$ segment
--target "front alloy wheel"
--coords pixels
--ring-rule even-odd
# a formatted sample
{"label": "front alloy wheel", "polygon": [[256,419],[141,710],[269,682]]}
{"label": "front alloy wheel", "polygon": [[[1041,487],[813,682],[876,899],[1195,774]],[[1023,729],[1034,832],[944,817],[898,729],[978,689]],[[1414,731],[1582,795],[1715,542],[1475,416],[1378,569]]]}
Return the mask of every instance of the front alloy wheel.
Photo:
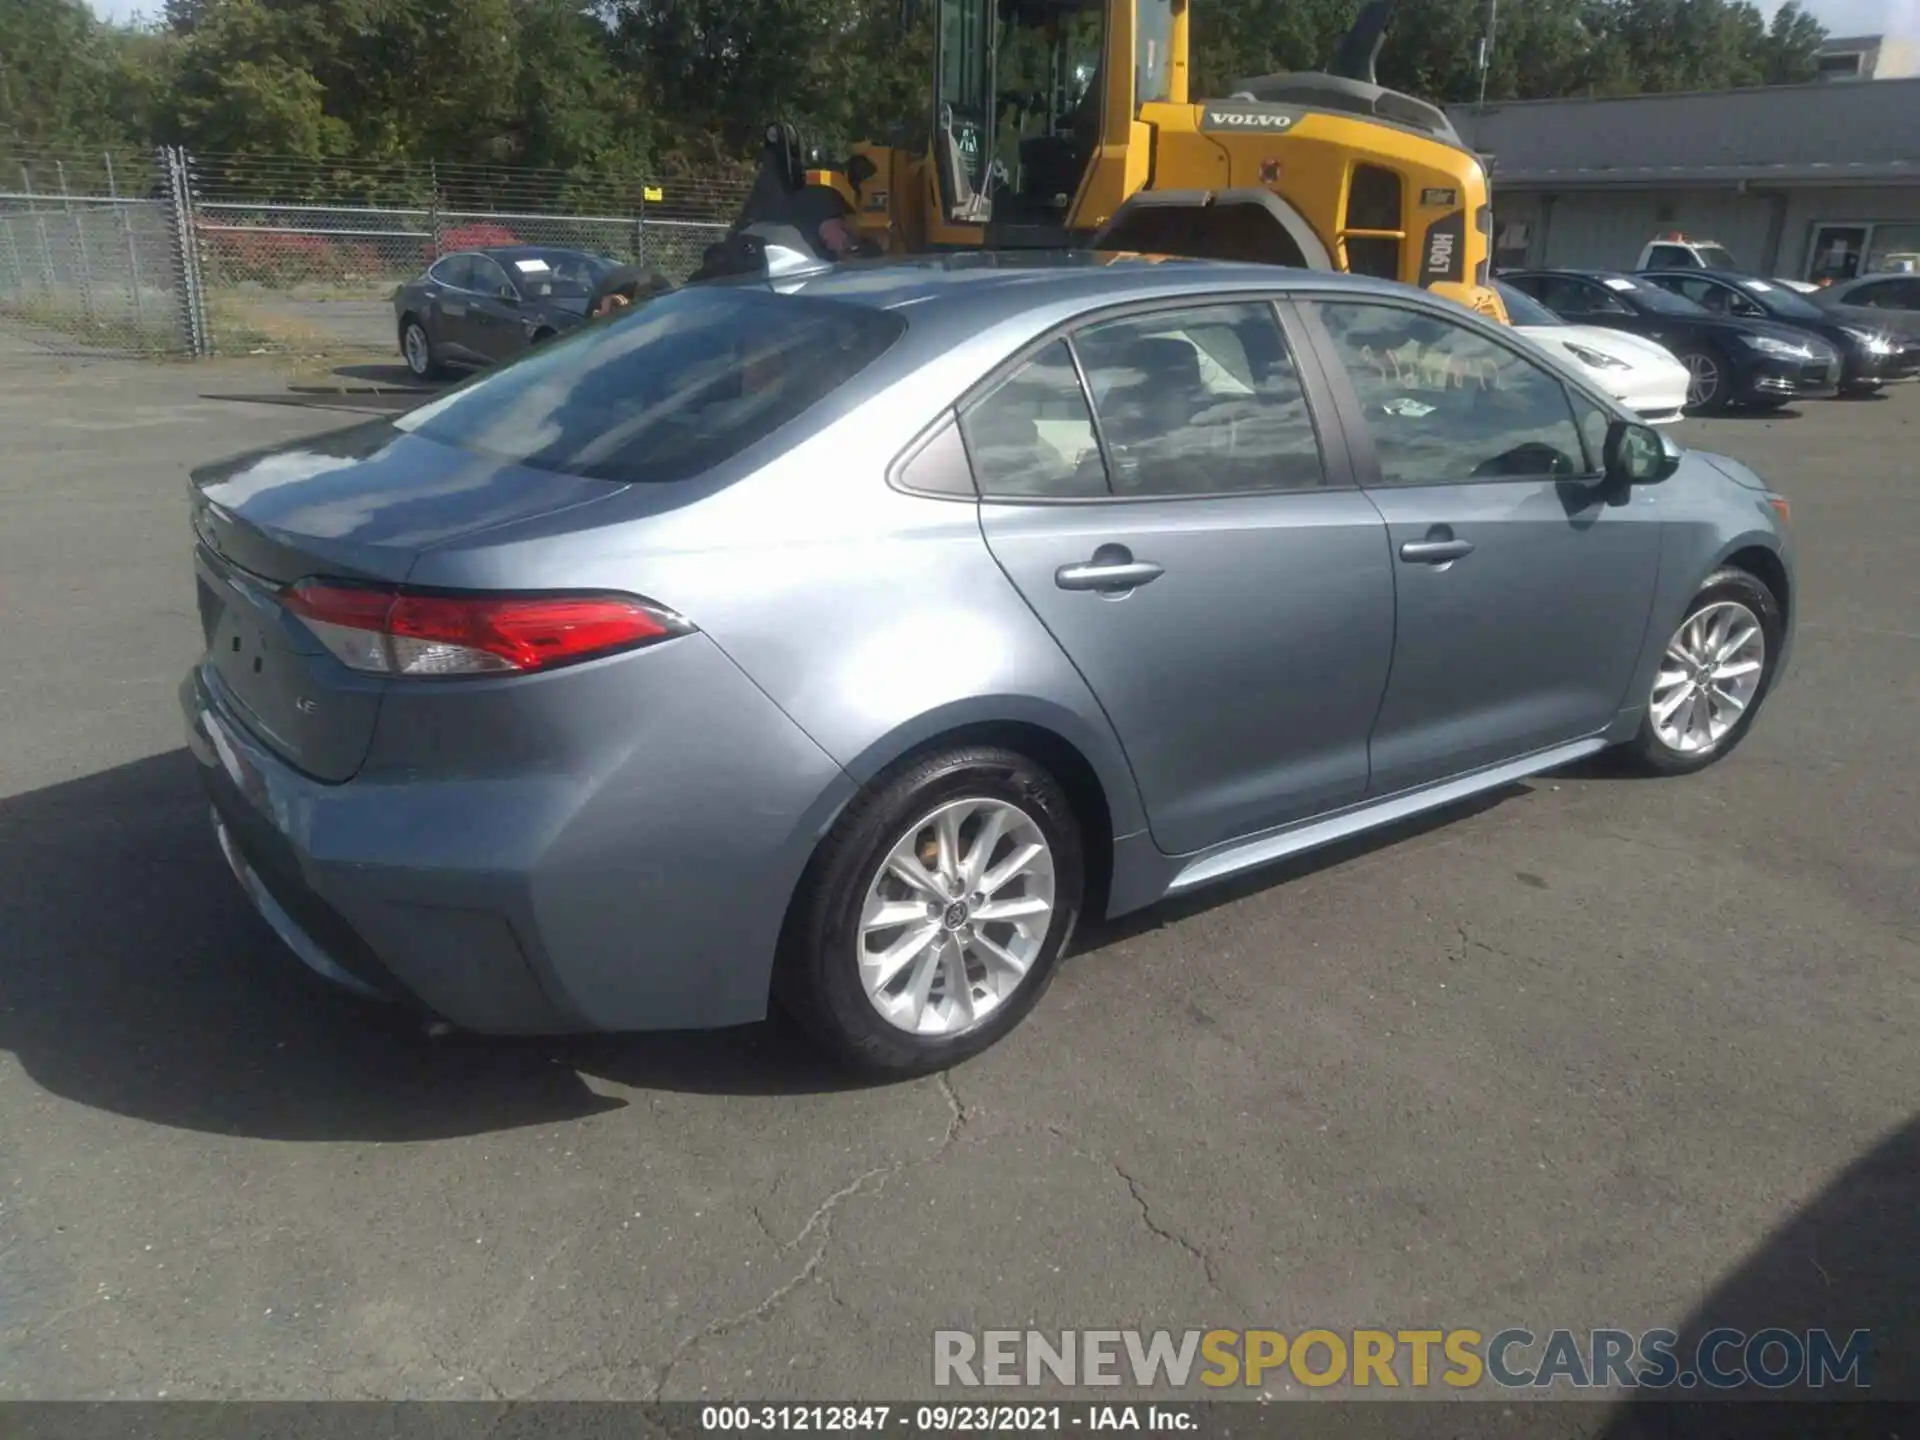
{"label": "front alloy wheel", "polygon": [[1638,733],[1624,749],[1642,769],[1658,774],[1680,774],[1703,768],[1733,749],[1746,734],[1771,684],[1784,629],[1777,599],[1764,583],[1744,570],[1725,568],[1708,577],[1667,644],[1659,662]]}
{"label": "front alloy wheel", "polygon": [[1671,749],[1680,754],[1700,753],[1716,749],[1745,713],[1758,692],[1767,654],[1766,638],[1758,616],[1738,600],[1724,600],[1694,611],[1669,643],[1652,693],[1651,712],[1656,735]]}

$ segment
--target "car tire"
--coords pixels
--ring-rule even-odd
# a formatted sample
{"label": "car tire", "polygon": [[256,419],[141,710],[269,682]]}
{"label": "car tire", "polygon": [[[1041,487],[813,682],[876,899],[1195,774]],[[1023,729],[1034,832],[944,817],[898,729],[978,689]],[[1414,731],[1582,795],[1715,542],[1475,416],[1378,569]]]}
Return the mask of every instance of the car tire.
{"label": "car tire", "polygon": [[[1666,776],[1696,772],[1726,756],[1743,740],[1771,689],[1785,628],[1777,598],[1763,582],[1745,570],[1726,566],[1707,577],[1674,630],[1656,670],[1638,732],[1623,748],[1624,758],[1643,773]],[[1699,680],[1710,679],[1713,696],[1702,714]],[[1757,638],[1750,642],[1739,637],[1745,626],[1753,626]],[[1737,713],[1730,713],[1733,698],[1740,701]]]}
{"label": "car tire", "polygon": [[1707,348],[1693,348],[1680,353],[1678,357],[1689,370],[1690,378],[1684,412],[1691,415],[1716,414],[1726,409],[1732,395],[1732,383],[1729,364],[1723,356]]}
{"label": "car tire", "polygon": [[1855,381],[1842,386],[1839,392],[1845,396],[1855,398],[1869,397],[1879,394],[1883,388],[1883,382],[1875,381]]}
{"label": "car tire", "polygon": [[400,331],[400,348],[403,359],[414,378],[422,381],[442,378],[447,374],[425,325],[417,316],[409,315],[403,320]]}
{"label": "car tire", "polygon": [[538,330],[530,337],[529,348],[538,347],[553,339],[557,332],[549,327]]}
{"label": "car tire", "polygon": [[[845,1067],[868,1074],[900,1078],[945,1069],[990,1047],[1020,1023],[1043,996],[1079,918],[1086,880],[1081,830],[1064,789],[1046,769],[1016,751],[994,746],[965,746],[902,762],[851,802],[820,845],[803,879],[785,931],[775,977],[775,998]],[[919,866],[919,879],[903,878],[902,864]],[[942,875],[962,882],[958,895],[941,883]],[[1009,868],[1038,845],[1025,867]],[[952,828],[944,845],[938,832],[950,821]]]}

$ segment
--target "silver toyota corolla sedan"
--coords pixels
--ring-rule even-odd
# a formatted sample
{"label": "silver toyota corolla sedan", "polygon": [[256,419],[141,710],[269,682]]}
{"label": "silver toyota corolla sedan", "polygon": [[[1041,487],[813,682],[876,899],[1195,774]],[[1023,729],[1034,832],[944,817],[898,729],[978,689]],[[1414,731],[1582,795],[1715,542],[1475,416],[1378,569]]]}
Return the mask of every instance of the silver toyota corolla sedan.
{"label": "silver toyota corolla sedan", "polygon": [[692,286],[580,331],[400,417],[225,462],[193,477],[195,560],[206,653],[181,692],[223,847],[254,904],[307,965],[344,985],[483,1033],[712,1027],[759,1019],[776,996],[848,1063],[895,1074],[940,1067],[991,1045],[1036,1005],[1074,928],[1609,748],[1654,773],[1684,774],[1737,746],[1786,661],[1795,612],[1785,502],[1738,462],[1680,448],[1465,309],[1388,282],[1250,266],[1112,256],[974,256],[841,267],[802,278]]}

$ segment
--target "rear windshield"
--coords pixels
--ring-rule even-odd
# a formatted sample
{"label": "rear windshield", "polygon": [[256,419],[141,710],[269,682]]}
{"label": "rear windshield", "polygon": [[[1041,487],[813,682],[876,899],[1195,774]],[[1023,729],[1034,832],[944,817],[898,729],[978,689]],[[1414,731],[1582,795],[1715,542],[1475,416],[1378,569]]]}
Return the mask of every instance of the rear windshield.
{"label": "rear windshield", "polygon": [[530,298],[583,299],[590,295],[601,276],[614,267],[612,259],[579,252],[560,250],[544,250],[495,258],[511,272],[522,294]]}
{"label": "rear windshield", "polygon": [[1796,292],[1777,282],[1753,279],[1739,281],[1742,288],[1759,298],[1759,302],[1773,314],[1794,319],[1826,321],[1831,317]]}
{"label": "rear windshield", "polygon": [[904,320],[889,312],[742,287],[695,287],[671,293],[575,331],[397,420],[398,428],[437,442],[515,463],[567,474],[624,482],[661,483],[691,478],[737,454],[820,402],[888,349],[907,328]]}

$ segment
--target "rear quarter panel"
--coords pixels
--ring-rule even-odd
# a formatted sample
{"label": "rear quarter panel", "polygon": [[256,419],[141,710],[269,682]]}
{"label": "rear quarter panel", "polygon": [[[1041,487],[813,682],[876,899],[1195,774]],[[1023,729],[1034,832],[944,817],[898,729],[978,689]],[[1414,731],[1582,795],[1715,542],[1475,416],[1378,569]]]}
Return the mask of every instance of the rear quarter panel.
{"label": "rear quarter panel", "polygon": [[1117,835],[1145,828],[1123,752],[1088,686],[991,558],[979,526],[977,502],[904,494],[887,484],[890,463],[1003,355],[1054,321],[1043,309],[1009,325],[992,327],[953,353],[904,370],[907,378],[874,388],[803,434],[778,435],[709,479],[682,486],[635,486],[597,510],[597,523],[557,516],[428,551],[410,579],[428,585],[601,587],[636,591],[680,611],[707,635],[856,782],[867,782],[902,754],[950,729],[1000,720],[1040,725],[1076,746],[1102,783]]}

